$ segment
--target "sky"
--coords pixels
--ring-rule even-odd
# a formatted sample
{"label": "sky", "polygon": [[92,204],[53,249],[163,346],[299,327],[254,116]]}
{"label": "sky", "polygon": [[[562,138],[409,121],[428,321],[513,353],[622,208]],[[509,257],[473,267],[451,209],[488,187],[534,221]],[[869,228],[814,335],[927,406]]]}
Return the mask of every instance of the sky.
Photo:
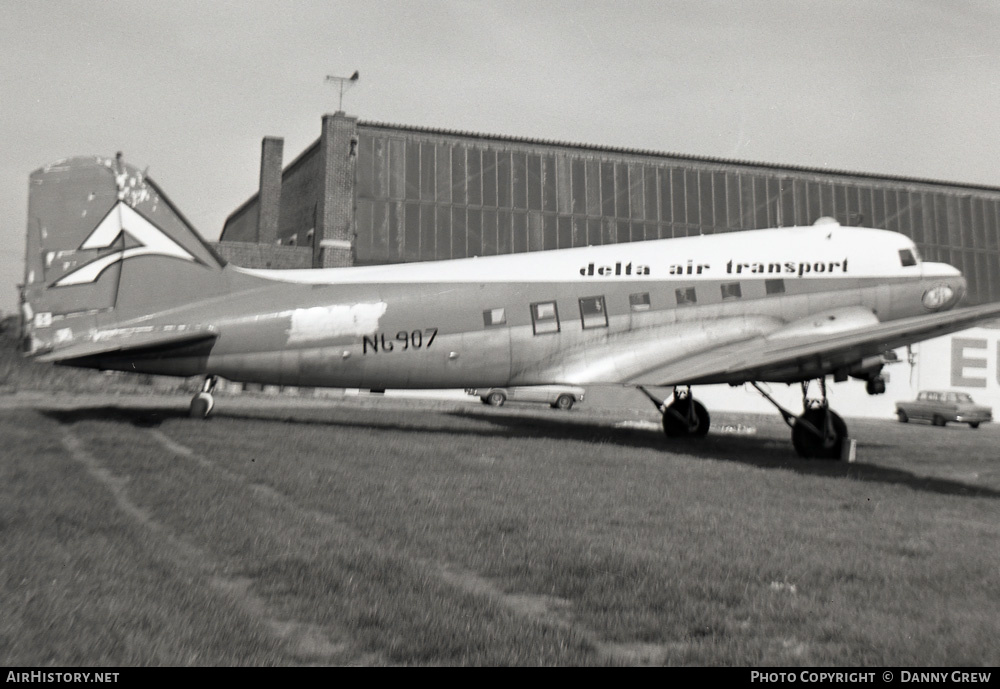
{"label": "sky", "polygon": [[258,189],[261,138],[283,136],[286,165],[320,135],[321,115],[337,110],[337,90],[324,77],[360,72],[360,81],[344,94],[344,111],[362,120],[734,159],[1000,186],[1000,4],[989,0],[769,0],[531,1],[509,0],[293,0],[252,2],[215,0],[0,0],[0,314],[14,312],[23,271],[28,175],[45,164],[70,156],[123,152],[126,160],[147,172],[208,240],[217,240],[226,216]]}

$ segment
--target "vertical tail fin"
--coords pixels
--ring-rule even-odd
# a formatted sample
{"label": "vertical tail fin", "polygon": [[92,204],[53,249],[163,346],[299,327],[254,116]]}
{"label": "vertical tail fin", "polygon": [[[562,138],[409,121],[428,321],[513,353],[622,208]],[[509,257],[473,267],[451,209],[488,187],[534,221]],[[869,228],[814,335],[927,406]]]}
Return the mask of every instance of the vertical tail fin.
{"label": "vertical tail fin", "polygon": [[25,274],[21,297],[28,351],[48,350],[85,331],[220,294],[227,290],[222,261],[146,174],[118,158],[81,157],[62,160],[31,173],[30,180]]}

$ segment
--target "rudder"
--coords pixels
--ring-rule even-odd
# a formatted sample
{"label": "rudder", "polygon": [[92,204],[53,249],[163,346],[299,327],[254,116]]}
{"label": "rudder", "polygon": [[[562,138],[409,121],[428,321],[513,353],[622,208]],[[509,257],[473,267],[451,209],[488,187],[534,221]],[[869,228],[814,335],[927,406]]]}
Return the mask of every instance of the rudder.
{"label": "rudder", "polygon": [[226,292],[222,261],[160,190],[143,172],[118,158],[82,157],[61,160],[31,173],[30,180],[25,273],[21,296],[26,349],[30,352],[48,351],[84,332]]}

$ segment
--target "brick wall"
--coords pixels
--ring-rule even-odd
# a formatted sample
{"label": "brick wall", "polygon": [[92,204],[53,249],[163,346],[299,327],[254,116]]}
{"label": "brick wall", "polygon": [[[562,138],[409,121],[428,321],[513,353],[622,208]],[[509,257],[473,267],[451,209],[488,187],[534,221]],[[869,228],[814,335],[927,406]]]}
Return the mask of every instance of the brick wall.
{"label": "brick wall", "polygon": [[213,248],[225,259],[235,265],[248,268],[267,269],[300,269],[313,267],[312,246],[285,246],[273,244],[260,244],[253,242],[222,241],[214,244]]}
{"label": "brick wall", "polygon": [[341,267],[345,267],[354,265],[353,258],[353,251],[349,248],[338,248],[322,247],[320,257],[320,263],[314,267],[320,268]]}
{"label": "brick wall", "polygon": [[279,236],[279,221],[282,185],[283,139],[276,137],[265,137],[262,142],[260,176],[258,198],[258,214],[257,241],[263,244],[273,244]]}
{"label": "brick wall", "polygon": [[258,223],[258,210],[257,197],[255,196],[232,213],[225,221],[223,232],[223,237],[226,241],[243,242],[256,242]]}
{"label": "brick wall", "polygon": [[[338,113],[323,116],[319,151],[323,193],[318,197],[317,220],[314,265],[324,267],[353,265],[355,232],[354,223],[355,191],[355,168],[358,155],[357,119]],[[337,248],[330,248],[324,243],[334,243]]]}
{"label": "brick wall", "polygon": [[318,141],[304,151],[290,164],[285,169],[282,176],[281,203],[278,236],[286,241],[293,234],[297,234],[297,244],[311,244],[311,239],[307,237],[310,230],[314,231],[317,224],[318,197],[322,188],[318,152]]}

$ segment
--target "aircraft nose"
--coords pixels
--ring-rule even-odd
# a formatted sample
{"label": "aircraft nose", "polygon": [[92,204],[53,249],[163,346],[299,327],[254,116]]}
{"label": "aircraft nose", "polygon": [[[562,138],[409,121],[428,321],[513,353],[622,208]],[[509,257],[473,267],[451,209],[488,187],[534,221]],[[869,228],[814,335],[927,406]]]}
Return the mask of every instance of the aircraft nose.
{"label": "aircraft nose", "polygon": [[951,285],[956,295],[956,303],[961,302],[966,294],[967,282],[964,276],[959,275],[959,276],[951,280]]}
{"label": "aircraft nose", "polygon": [[922,297],[923,306],[927,309],[933,311],[950,309],[959,303],[966,294],[966,279],[959,274],[945,277],[934,277],[929,281],[925,281],[925,290]]}

